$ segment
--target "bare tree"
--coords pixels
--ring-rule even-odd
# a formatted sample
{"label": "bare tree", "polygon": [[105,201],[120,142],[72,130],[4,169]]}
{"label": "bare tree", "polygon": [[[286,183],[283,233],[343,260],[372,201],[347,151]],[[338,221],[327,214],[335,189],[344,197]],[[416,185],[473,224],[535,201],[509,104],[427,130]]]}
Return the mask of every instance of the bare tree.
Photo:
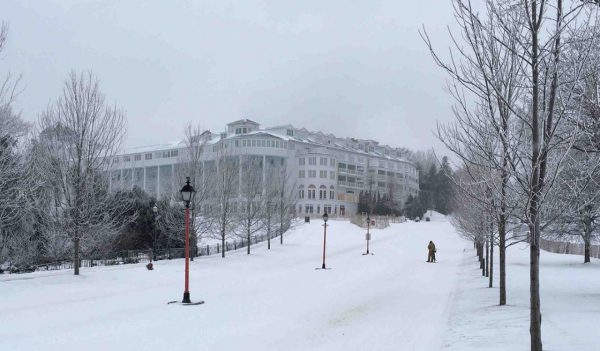
{"label": "bare tree", "polygon": [[[455,18],[460,30],[460,36],[467,45],[462,45],[453,35],[456,54],[452,54],[450,62],[444,62],[435,52],[425,31],[423,36],[436,61],[452,78],[449,89],[456,102],[454,110],[456,121],[454,125],[438,126],[438,135],[448,148],[458,155],[469,173],[470,168],[478,169],[475,173],[480,173],[481,166],[489,170],[488,186],[491,191],[491,196],[479,197],[473,195],[473,200],[482,202],[485,207],[493,205],[495,221],[498,229],[500,263],[500,276],[499,305],[506,305],[506,266],[507,230],[509,218],[517,205],[507,203],[510,196],[511,161],[514,157],[515,147],[518,143],[519,129],[512,126],[513,114],[520,95],[523,78],[523,70],[518,50],[519,48],[515,33],[521,31],[526,17],[512,7],[503,8],[504,17],[499,17],[499,10],[492,1],[485,2],[487,16],[480,17],[479,12],[472,7],[470,1],[454,0]],[[462,188],[463,193],[471,188]]]}
{"label": "bare tree", "polygon": [[128,204],[112,201],[108,188],[108,179],[107,174],[111,169],[113,157],[119,149],[125,133],[125,117],[123,112],[115,107],[108,106],[100,89],[98,81],[91,72],[79,74],[72,72],[64,85],[63,94],[54,105],[49,107],[40,117],[38,139],[46,155],[39,161],[44,161],[42,169],[44,179],[51,179],[56,188],[55,211],[57,223],[61,224],[73,244],[74,275],[79,275],[80,256],[83,249],[90,253],[117,234],[119,227],[123,224],[116,221],[116,213],[124,212],[122,207]]}
{"label": "bare tree", "polygon": [[266,194],[263,179],[263,167],[267,167],[259,159],[247,156],[241,160],[242,164],[241,190],[240,194],[241,200],[239,209],[237,212],[237,228],[239,231],[238,235],[247,240],[247,254],[250,254],[250,248],[252,241],[252,237],[258,232],[262,230],[264,223],[263,218]]}
{"label": "bare tree", "polygon": [[[5,78],[0,81],[0,262],[10,258],[15,263],[31,263],[31,254],[38,254],[31,248],[35,245],[30,245],[26,248],[21,245],[25,242],[29,242],[33,234],[32,226],[25,219],[30,203],[24,189],[38,189],[40,183],[29,177],[29,168],[26,164],[28,161],[27,157],[28,147],[26,136],[30,128],[13,109],[13,102],[18,94],[17,90],[20,79],[15,79],[8,73]],[[0,53],[2,52],[6,42],[8,33],[8,25],[3,21],[0,26]]]}
{"label": "bare tree", "polygon": [[270,171],[266,172],[265,187],[265,192],[263,196],[263,227],[266,231],[267,237],[267,247],[270,251],[271,245],[271,239],[276,226],[276,205],[278,201],[280,192],[279,193],[277,183],[274,179],[278,179],[278,173]]}
{"label": "bare tree", "polygon": [[[564,170],[558,180],[552,195],[549,199],[545,217],[551,216],[557,220],[547,228],[544,236],[553,239],[573,241],[573,238],[578,239],[584,243],[584,263],[589,263],[591,258],[591,243],[600,237],[599,229],[600,219],[600,208],[597,204],[600,197],[600,174],[597,163],[597,158],[588,156],[580,151],[572,150],[563,166]],[[571,158],[577,158],[576,162],[571,160]]]}
{"label": "bare tree", "polygon": [[296,190],[296,185],[292,180],[291,175],[287,167],[287,164],[283,164],[272,168],[268,171],[273,173],[273,183],[276,189],[275,208],[275,212],[276,216],[278,233],[280,237],[280,244],[283,244],[283,233],[289,229],[292,223],[292,219],[295,215],[295,209],[297,201]]}
{"label": "bare tree", "polygon": [[[205,161],[207,143],[210,141],[210,132],[204,130],[198,125],[194,126],[189,122],[184,129],[185,137],[184,141],[185,145],[185,149],[181,150],[175,172],[174,178],[177,185],[185,183],[186,176],[190,178],[196,192],[194,199],[190,206],[191,214],[191,246],[196,248],[204,235],[210,232],[212,225],[211,217],[207,214],[209,197],[211,193],[212,180],[207,175],[206,163]],[[176,202],[180,202],[178,189],[173,189],[172,193],[172,200]],[[180,227],[182,223],[172,223],[174,228]],[[171,233],[177,233],[177,231],[168,231]],[[170,223],[166,220],[165,224]]]}
{"label": "bare tree", "polygon": [[231,235],[232,230],[235,225],[239,187],[239,158],[234,156],[231,151],[232,145],[226,140],[221,140],[212,146],[216,155],[215,162],[210,164],[206,174],[208,179],[212,180],[210,186],[212,190],[208,201],[210,208],[208,211],[218,232],[216,233],[215,237],[221,240],[221,245],[222,249],[221,254],[225,258],[226,239]]}

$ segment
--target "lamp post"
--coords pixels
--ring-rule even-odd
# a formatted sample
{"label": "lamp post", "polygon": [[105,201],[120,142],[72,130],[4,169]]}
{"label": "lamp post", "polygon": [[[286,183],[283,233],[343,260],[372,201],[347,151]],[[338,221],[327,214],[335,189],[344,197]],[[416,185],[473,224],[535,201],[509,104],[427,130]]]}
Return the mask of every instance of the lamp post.
{"label": "lamp post", "polygon": [[152,251],[152,258],[155,262],[156,260],[156,250],[157,224],[157,218],[158,208],[156,204],[155,204],[152,209],[152,210],[154,214],[154,228],[153,232]]}
{"label": "lamp post", "polygon": [[193,187],[190,183],[190,178],[186,176],[186,183],[180,191],[181,197],[185,205],[185,286],[182,303],[191,303],[190,297],[189,286],[189,210],[190,204],[194,197],[195,191]]}
{"label": "lamp post", "polygon": [[370,231],[370,224],[371,222],[370,215],[367,215],[367,235],[366,233],[367,248],[366,253],[362,254],[364,255],[368,255],[370,254],[369,249],[369,242],[371,238]]}
{"label": "lamp post", "polygon": [[326,269],[325,259],[326,253],[326,229],[327,227],[328,215],[326,211],[323,215],[324,227],[324,232],[323,251],[323,256],[322,269]]}

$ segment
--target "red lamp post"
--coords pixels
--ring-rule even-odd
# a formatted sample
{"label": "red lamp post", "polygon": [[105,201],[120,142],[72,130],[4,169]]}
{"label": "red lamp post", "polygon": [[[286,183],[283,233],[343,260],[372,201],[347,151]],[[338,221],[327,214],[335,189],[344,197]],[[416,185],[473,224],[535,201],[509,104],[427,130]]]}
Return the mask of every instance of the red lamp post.
{"label": "red lamp post", "polygon": [[326,269],[325,259],[326,253],[326,229],[327,227],[328,215],[326,211],[323,216],[324,224],[324,233],[323,252],[323,257],[322,268],[320,269]]}
{"label": "red lamp post", "polygon": [[189,286],[189,211],[190,203],[192,202],[195,195],[195,191],[193,187],[190,183],[190,178],[186,176],[186,183],[180,191],[181,197],[185,205],[185,285],[182,303],[191,304]]}
{"label": "red lamp post", "polygon": [[370,229],[371,219],[369,214],[367,217],[367,232],[366,236],[367,246],[366,253],[362,254],[364,255],[368,255],[370,254],[369,247],[369,243],[371,239]]}

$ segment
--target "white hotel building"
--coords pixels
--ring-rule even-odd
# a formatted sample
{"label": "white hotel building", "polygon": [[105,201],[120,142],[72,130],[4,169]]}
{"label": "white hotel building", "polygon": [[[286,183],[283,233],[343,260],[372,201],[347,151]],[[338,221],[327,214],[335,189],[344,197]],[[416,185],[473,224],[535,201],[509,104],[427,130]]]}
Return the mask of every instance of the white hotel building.
{"label": "white hotel building", "polygon": [[[347,216],[356,213],[360,192],[371,190],[386,194],[392,191],[397,201],[403,205],[409,194],[418,194],[418,174],[415,164],[403,158],[400,150],[374,141],[351,138],[342,138],[287,125],[263,129],[254,121],[244,119],[227,124],[227,132],[216,134],[206,131],[201,135],[207,140],[203,158],[205,162],[214,162],[219,147],[225,142],[233,157],[247,157],[262,158],[262,165],[286,165],[290,180],[289,184],[294,187],[297,195],[296,213],[300,216],[322,214],[324,210],[333,215]],[[138,186],[155,197],[170,196],[182,186],[174,182],[180,156],[187,151],[185,142],[131,149],[114,159],[111,180],[111,191]]]}

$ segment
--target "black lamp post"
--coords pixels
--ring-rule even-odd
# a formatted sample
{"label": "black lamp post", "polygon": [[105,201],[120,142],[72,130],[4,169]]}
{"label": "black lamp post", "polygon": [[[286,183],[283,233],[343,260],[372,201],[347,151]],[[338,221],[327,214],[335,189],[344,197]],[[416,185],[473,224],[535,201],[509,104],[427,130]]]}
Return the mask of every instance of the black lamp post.
{"label": "black lamp post", "polygon": [[326,211],[323,215],[324,227],[324,232],[323,251],[323,256],[322,269],[326,269],[325,259],[326,255],[326,229],[327,227],[328,215]]}
{"label": "black lamp post", "polygon": [[180,191],[181,198],[185,205],[185,286],[182,303],[191,303],[190,297],[189,286],[189,211],[190,203],[192,202],[195,195],[195,191],[193,187],[190,183],[190,178],[186,176],[186,183]]}
{"label": "black lamp post", "polygon": [[370,254],[369,249],[369,244],[371,237],[370,230],[370,226],[371,220],[370,215],[367,215],[367,235],[366,233],[367,248],[366,253],[362,254],[364,255],[368,255]]}
{"label": "black lamp post", "polygon": [[152,249],[152,257],[155,262],[156,260],[156,247],[157,227],[157,218],[158,208],[156,204],[155,204],[152,209],[152,210],[154,214],[154,228],[153,232]]}

